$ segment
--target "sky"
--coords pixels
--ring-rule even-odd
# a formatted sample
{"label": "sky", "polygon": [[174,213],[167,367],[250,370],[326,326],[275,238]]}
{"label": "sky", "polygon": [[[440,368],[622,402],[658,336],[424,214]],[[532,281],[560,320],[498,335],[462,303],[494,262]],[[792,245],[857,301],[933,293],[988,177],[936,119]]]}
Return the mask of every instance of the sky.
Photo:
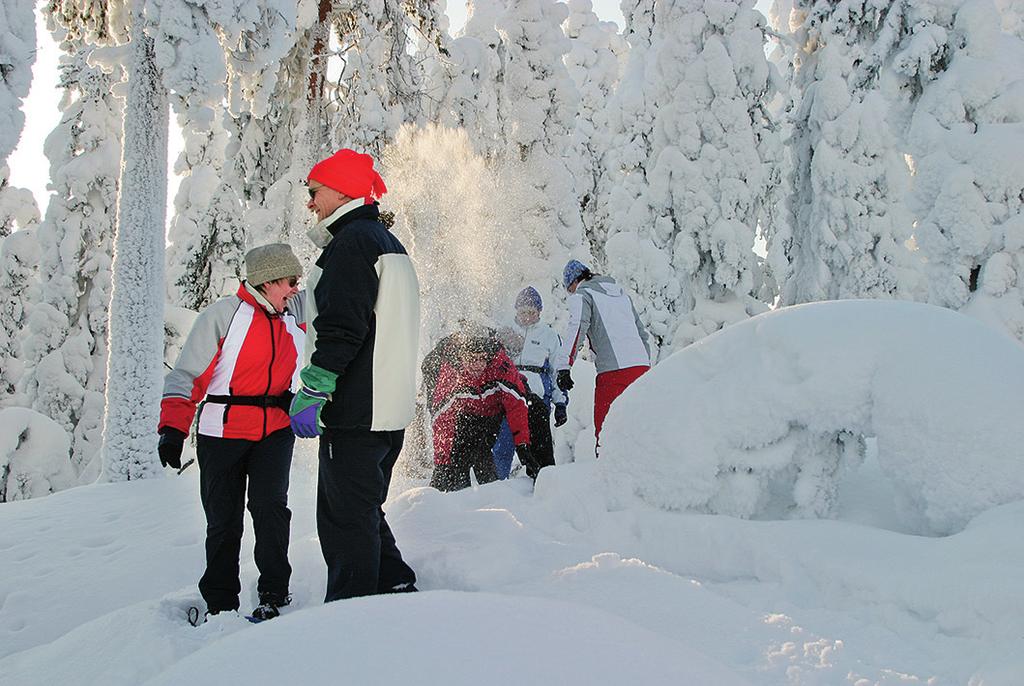
{"label": "sky", "polygon": [[[49,176],[48,163],[43,153],[43,142],[59,121],[59,108],[60,92],[56,87],[59,50],[46,26],[39,9],[37,5],[37,55],[33,70],[33,79],[30,93],[25,102],[26,122],[19,144],[9,160],[12,185],[27,188],[32,191],[40,207],[41,214],[45,212]],[[617,22],[621,30],[624,20],[616,0],[594,0],[594,12],[604,20]],[[448,12],[453,33],[465,23],[466,6],[456,1],[449,3]],[[180,137],[172,132],[170,159],[172,165],[181,146]],[[177,180],[172,173],[169,177],[169,202],[173,197],[173,192],[177,185]]]}

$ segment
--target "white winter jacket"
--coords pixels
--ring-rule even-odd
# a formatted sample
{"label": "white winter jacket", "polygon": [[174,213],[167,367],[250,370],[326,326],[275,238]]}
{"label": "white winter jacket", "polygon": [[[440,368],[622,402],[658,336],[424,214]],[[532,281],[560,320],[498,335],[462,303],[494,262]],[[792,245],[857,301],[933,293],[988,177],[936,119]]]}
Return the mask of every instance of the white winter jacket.
{"label": "white winter jacket", "polygon": [[522,350],[507,350],[514,363],[527,382],[530,391],[543,399],[550,388],[552,403],[563,404],[567,402],[565,394],[557,388],[554,377],[555,371],[555,361],[561,348],[561,339],[551,326],[538,322],[527,327],[514,322],[506,328],[522,340]]}
{"label": "white winter jacket", "polygon": [[622,288],[610,277],[598,275],[579,284],[569,299],[569,321],[560,353],[555,359],[555,370],[568,369],[575,360],[576,354],[587,340],[594,353],[594,362],[598,373],[638,366],[650,366],[650,351],[647,332],[629,298]]}

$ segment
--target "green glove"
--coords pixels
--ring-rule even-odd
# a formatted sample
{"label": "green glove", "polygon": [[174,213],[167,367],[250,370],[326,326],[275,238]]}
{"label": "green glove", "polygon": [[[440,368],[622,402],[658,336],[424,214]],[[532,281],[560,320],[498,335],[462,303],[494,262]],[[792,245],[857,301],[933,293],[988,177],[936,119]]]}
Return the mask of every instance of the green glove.
{"label": "green glove", "polygon": [[331,399],[331,395],[336,388],[337,374],[310,364],[299,373],[303,384],[293,399],[289,411],[292,429],[296,436],[307,438],[319,436],[322,432],[321,412],[326,403]]}

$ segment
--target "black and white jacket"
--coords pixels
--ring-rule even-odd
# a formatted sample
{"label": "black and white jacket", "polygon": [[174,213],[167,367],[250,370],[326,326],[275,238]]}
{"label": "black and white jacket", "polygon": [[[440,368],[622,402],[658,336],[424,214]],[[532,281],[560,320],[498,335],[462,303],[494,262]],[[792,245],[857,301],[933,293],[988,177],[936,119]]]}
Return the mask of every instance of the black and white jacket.
{"label": "black and white jacket", "polygon": [[416,364],[420,318],[418,280],[412,263],[402,243],[380,222],[377,204],[365,205],[358,199],[339,208],[315,227],[327,241],[306,286],[314,294],[308,303],[306,352],[311,363],[339,375],[335,392],[321,415],[326,428],[367,428],[374,432],[404,429],[413,419],[416,390]]}

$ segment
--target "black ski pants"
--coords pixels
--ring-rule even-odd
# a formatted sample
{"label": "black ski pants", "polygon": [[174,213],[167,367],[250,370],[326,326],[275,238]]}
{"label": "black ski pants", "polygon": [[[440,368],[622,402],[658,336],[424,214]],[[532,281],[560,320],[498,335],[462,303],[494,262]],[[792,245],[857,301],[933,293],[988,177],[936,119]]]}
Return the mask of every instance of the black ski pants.
{"label": "black ski pants", "polygon": [[497,476],[492,451],[501,423],[503,415],[486,417],[469,414],[462,414],[456,418],[455,431],[449,464],[435,464],[430,486],[444,492],[456,491],[471,486],[470,469],[474,470],[479,485],[497,480]]}
{"label": "black ski pants", "polygon": [[327,567],[327,583],[325,602],[394,591],[415,584],[415,573],[403,560],[382,508],[387,496],[393,469],[404,442],[404,430],[375,432],[367,429],[329,429],[320,437],[317,506],[317,527],[322,551]]}
{"label": "black ski pants", "polygon": [[528,422],[530,434],[530,450],[533,464],[523,465],[529,477],[536,479],[539,472],[543,467],[555,465],[550,420],[550,407],[541,397],[529,392],[527,396],[528,414]]}
{"label": "black ski pants", "polygon": [[289,427],[275,432],[258,441],[220,438],[201,435],[197,436],[197,457],[200,469],[201,497],[207,520],[206,553],[207,568],[199,582],[199,589],[210,611],[236,610],[239,606],[239,559],[243,528],[246,490],[248,485],[248,509],[252,518],[255,536],[254,557],[260,574],[257,589],[260,594],[268,593],[283,599],[288,593],[291,568],[287,558],[291,513],[286,504],[294,436]]}

